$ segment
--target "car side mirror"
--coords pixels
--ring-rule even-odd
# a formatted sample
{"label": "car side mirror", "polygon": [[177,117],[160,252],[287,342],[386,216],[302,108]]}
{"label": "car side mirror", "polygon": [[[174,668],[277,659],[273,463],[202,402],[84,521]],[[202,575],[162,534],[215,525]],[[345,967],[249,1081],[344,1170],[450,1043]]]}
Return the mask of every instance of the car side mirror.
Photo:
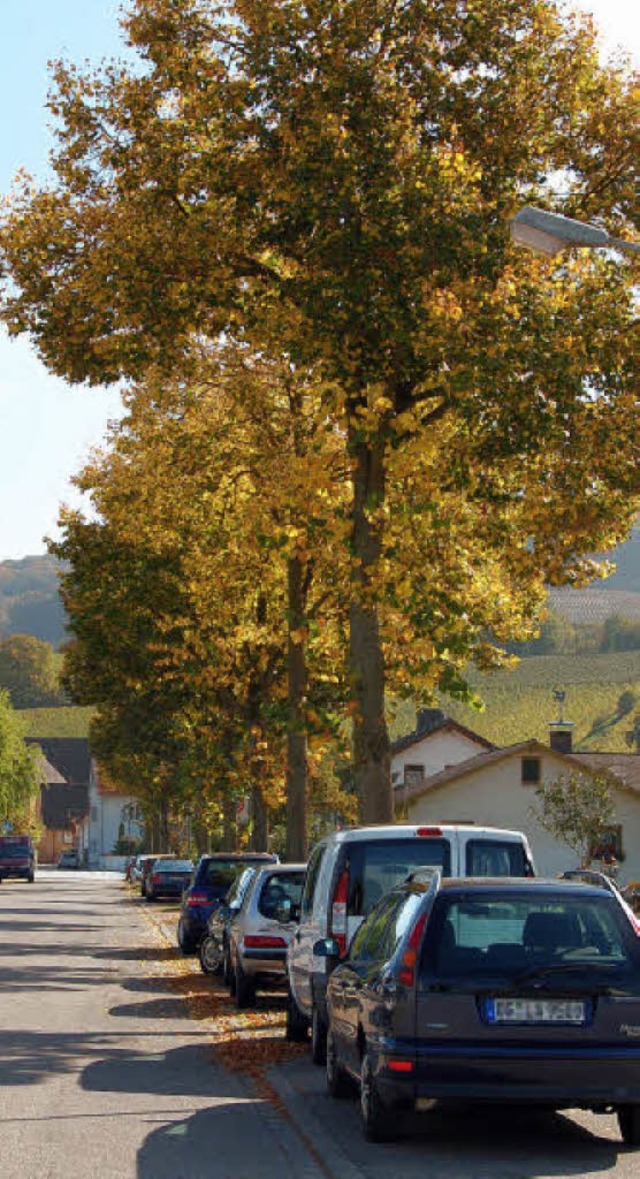
{"label": "car side mirror", "polygon": [[275,916],[278,921],[282,923],[287,923],[291,920],[292,904],[291,900],[289,898],[285,898],[279,901],[275,909]]}
{"label": "car side mirror", "polygon": [[314,943],[312,952],[314,956],[326,958],[340,958],[340,948],[336,938],[323,938]]}

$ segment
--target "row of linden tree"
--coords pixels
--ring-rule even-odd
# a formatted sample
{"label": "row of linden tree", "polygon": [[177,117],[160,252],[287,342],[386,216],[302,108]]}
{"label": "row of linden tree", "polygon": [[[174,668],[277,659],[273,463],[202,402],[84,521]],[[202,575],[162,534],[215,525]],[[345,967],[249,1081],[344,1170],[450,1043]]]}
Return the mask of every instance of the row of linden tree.
{"label": "row of linden tree", "polygon": [[465,666],[499,666],[502,641],[531,633],[544,601],[545,584],[580,583],[597,573],[589,554],[619,542],[637,513],[640,487],[635,380],[628,340],[634,313],[634,259],[589,252],[542,261],[513,251],[507,221],[521,204],[546,205],[628,236],[637,218],[632,73],[625,62],[601,66],[592,27],[548,0],[134,0],[123,22],[128,58],[93,72],[58,63],[50,103],[59,131],[51,185],[19,180],[0,228],[5,289],[1,315],[12,333],[28,332],[50,370],[78,383],[128,382],[128,411],[107,455],[89,465],[80,482],[95,495],[99,523],[68,515],[60,554],[71,560],[66,599],[78,640],[67,675],[77,697],[100,703],[99,737],[113,768],[138,763],[148,780],[189,791],[184,767],[201,765],[230,797],[251,780],[258,826],[262,803],[280,803],[286,761],[290,856],[305,854],[308,764],[329,796],[322,751],[341,744],[345,717],[352,723],[351,769],[361,820],[388,821],[393,816],[385,694],[466,693]]}

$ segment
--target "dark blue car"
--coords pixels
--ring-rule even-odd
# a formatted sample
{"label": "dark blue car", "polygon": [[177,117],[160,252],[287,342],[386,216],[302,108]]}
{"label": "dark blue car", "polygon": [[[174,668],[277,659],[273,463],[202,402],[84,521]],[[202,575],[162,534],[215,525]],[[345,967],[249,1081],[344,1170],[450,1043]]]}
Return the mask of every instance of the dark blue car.
{"label": "dark blue car", "polygon": [[[421,880],[418,875],[384,896],[361,925],[346,956],[330,974],[328,988],[327,1084],[331,1095],[342,1096],[357,1084],[364,1135],[374,1142],[392,1138],[398,1133],[401,1110],[428,1111],[437,1101],[520,1103],[552,1109],[577,1108],[616,1112],[625,1144],[640,1147],[640,939],[627,909],[611,891],[579,882],[512,879],[441,879],[438,872]],[[334,938],[316,942],[313,951],[338,961],[338,946]]]}
{"label": "dark blue car", "polygon": [[190,885],[183,895],[182,906],[177,929],[177,942],[184,953],[195,953],[206,932],[209,916],[221,902],[238,875],[246,866],[280,862],[276,854],[252,852],[244,853],[221,853],[204,854],[198,862]]}

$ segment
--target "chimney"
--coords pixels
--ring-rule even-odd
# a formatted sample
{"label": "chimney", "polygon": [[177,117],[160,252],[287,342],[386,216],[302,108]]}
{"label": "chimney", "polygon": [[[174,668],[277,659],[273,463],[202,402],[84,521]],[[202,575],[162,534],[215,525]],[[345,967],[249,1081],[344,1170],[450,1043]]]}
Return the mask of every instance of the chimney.
{"label": "chimney", "polygon": [[549,740],[550,748],[555,751],[560,753],[569,754],[572,752],[572,740],[573,722],[562,720],[549,722]]}
{"label": "chimney", "polygon": [[558,753],[570,754],[572,750],[572,740],[573,722],[564,720],[564,706],[566,699],[566,692],[562,689],[554,689],[553,697],[558,706],[559,712],[557,720],[549,722],[549,740],[550,748]]}
{"label": "chimney", "polygon": [[445,715],[442,710],[434,708],[422,708],[417,711],[416,720],[416,729],[418,734],[425,734],[439,727],[445,720]]}

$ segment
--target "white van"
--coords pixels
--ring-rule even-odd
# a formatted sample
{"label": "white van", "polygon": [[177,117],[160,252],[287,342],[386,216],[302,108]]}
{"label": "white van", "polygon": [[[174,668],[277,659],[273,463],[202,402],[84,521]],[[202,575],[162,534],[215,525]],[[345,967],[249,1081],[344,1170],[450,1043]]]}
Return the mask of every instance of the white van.
{"label": "white van", "polygon": [[413,871],[426,867],[439,868],[444,876],[533,876],[535,872],[531,851],[525,835],[518,831],[470,825],[402,825],[349,828],[333,832],[315,845],[309,858],[300,908],[299,924],[290,945],[287,958],[289,989],[287,1009],[287,1037],[292,1040],[304,1040],[311,1026],[312,1053],[315,1063],[324,1063],[326,1034],[326,981],[331,967],[326,958],[313,955],[313,948],[318,939],[335,938],[344,956],[359,925],[380,898]]}

